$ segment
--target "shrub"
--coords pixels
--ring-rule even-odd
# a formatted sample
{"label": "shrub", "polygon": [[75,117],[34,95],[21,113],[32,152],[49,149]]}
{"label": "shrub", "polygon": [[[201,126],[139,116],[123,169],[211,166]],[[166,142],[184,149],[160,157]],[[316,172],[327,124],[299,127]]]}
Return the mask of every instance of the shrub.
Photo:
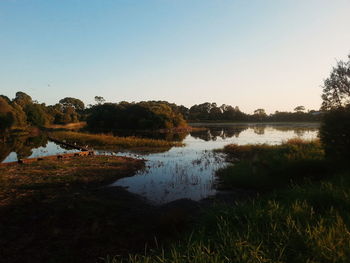
{"label": "shrub", "polygon": [[325,114],[323,122],[320,129],[320,138],[325,150],[326,156],[331,159],[340,161],[343,160],[350,160],[350,105],[346,106],[348,107],[343,107],[332,110]]}

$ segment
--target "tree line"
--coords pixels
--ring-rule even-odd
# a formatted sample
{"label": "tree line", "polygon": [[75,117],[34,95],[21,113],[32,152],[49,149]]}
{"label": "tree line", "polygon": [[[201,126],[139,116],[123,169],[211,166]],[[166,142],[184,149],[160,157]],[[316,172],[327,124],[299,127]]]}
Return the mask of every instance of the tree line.
{"label": "tree line", "polygon": [[273,114],[267,115],[264,109],[256,109],[253,114],[247,114],[241,111],[238,107],[224,104],[219,107],[214,101],[213,103],[207,102],[190,107],[190,108],[165,101],[122,102],[116,103],[105,102],[104,98],[100,96],[95,97],[96,104],[87,106],[79,99],[68,97],[62,99],[57,103],[53,105],[47,105],[33,100],[31,96],[23,92],[17,92],[12,100],[3,95],[0,95],[0,130],[5,131],[11,128],[16,127],[36,126],[40,127],[52,124],[65,124],[86,121],[90,130],[136,129],[169,129],[186,126],[186,122],[201,121],[251,121],[255,122],[266,121],[318,121],[322,118],[320,112],[312,110],[307,112],[303,106],[299,106],[295,108],[294,112],[281,112],[277,111]]}
{"label": "tree line", "polygon": [[267,114],[265,109],[259,108],[255,110],[253,114],[247,114],[241,111],[238,106],[233,107],[233,106],[224,104],[219,106],[215,103],[209,103],[207,102],[202,104],[192,106],[188,109],[182,109],[182,111],[187,120],[194,121],[239,121],[264,122],[269,121],[273,122],[294,121],[320,121],[321,119],[322,113],[318,111],[312,110],[306,111],[304,106],[297,106],[294,110],[294,112],[285,112],[277,111],[272,114]]}
{"label": "tree line", "polygon": [[40,103],[34,100],[27,94],[23,92],[17,92],[15,96],[12,100],[3,95],[0,95],[0,131],[5,131],[11,128],[21,128],[29,126],[36,126],[40,127],[51,124],[64,124],[77,122],[85,118],[85,105],[81,100],[68,97],[60,100],[57,104],[48,106],[44,103]]}

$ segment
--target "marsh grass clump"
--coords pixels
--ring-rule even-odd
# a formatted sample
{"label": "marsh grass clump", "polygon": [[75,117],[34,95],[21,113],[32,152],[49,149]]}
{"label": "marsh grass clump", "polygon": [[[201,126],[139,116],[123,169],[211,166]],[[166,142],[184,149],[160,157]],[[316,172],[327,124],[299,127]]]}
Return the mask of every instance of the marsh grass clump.
{"label": "marsh grass clump", "polygon": [[305,141],[298,139],[292,139],[280,145],[245,145],[241,146],[237,145],[229,145],[225,147],[223,151],[228,155],[230,159],[234,158],[236,162],[229,166],[219,170],[217,174],[224,183],[220,185],[229,188],[246,188],[264,191],[274,189],[294,183],[300,182],[305,179],[320,179],[329,173],[329,164],[324,158],[324,152],[319,141]]}
{"label": "marsh grass clump", "polygon": [[106,148],[113,149],[117,148],[122,149],[137,148],[153,148],[151,147],[160,148],[169,148],[175,146],[183,146],[183,144],[179,142],[175,142],[163,140],[150,139],[134,137],[119,137],[111,135],[101,134],[92,134],[79,132],[75,132],[60,131],[48,134],[53,138],[59,140],[68,142],[73,144],[75,143],[79,145],[88,145],[92,147],[99,148]]}
{"label": "marsh grass clump", "polygon": [[241,160],[246,159],[260,158],[265,159],[271,158],[276,159],[290,160],[305,159],[322,159],[324,156],[324,152],[319,141],[318,140],[308,141],[303,140],[298,138],[288,140],[280,145],[274,145],[260,144],[254,145],[250,144],[246,145],[242,145],[232,144],[225,146],[223,152],[229,155],[237,158]]}

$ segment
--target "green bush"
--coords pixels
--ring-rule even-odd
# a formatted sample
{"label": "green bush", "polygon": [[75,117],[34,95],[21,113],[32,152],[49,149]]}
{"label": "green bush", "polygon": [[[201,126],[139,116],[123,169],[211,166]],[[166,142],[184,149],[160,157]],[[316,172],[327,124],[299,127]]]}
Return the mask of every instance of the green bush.
{"label": "green bush", "polygon": [[118,104],[112,103],[108,103],[96,105],[89,109],[89,115],[87,118],[87,128],[91,131],[102,131],[107,132],[121,129],[128,130],[126,129],[135,130],[133,129],[142,130],[170,129],[185,126],[187,125],[181,114],[175,111],[165,103],[149,101],[149,102],[130,103],[122,102]]}

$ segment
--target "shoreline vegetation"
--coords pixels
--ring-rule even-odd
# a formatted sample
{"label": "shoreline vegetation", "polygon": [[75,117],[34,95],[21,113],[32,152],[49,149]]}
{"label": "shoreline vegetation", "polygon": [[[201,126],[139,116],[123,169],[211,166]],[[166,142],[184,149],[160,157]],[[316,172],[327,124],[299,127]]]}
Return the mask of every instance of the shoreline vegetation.
{"label": "shoreline vegetation", "polygon": [[[28,127],[24,129],[15,130],[5,136],[3,140],[0,140],[1,149],[0,150],[0,161],[4,160],[11,152],[15,152],[18,159],[26,160],[31,154],[32,149],[40,147],[46,147],[48,141],[52,141],[58,144],[65,149],[75,149],[85,151],[96,149],[103,151],[130,151],[138,153],[154,153],[166,151],[173,147],[181,147],[185,145],[181,141],[191,132],[206,131],[208,128],[194,127],[189,126],[179,129],[174,129],[169,132],[164,130],[160,131],[134,131],[135,136],[132,133],[128,135],[127,131],[122,132],[127,136],[116,136],[111,133],[107,134],[97,134],[89,133],[83,129],[86,123],[79,123],[70,125],[57,125],[40,129],[36,127]],[[36,156],[35,159],[42,159],[43,156]],[[89,150],[84,146],[89,146]]]}
{"label": "shoreline vegetation", "polygon": [[217,171],[217,176],[224,182],[218,186],[222,189],[235,187],[245,189],[261,191],[270,191],[274,189],[279,189],[294,183],[299,183],[307,177],[309,179],[316,179],[321,177],[329,172],[328,162],[325,159],[325,154],[322,146],[319,140],[303,140],[296,138],[284,142],[280,145],[253,144],[241,145],[231,144],[224,147],[221,151],[227,155],[227,159],[234,163],[227,167]]}
{"label": "shoreline vegetation", "polygon": [[319,141],[304,141],[297,139],[292,139],[282,144],[273,146],[269,145],[228,145],[222,150],[234,163],[218,171],[217,175],[221,180],[226,190],[243,189],[252,190],[256,193],[244,201],[229,203],[219,202],[215,205],[206,208],[193,227],[191,234],[183,236],[182,240],[174,243],[166,248],[149,251],[145,254],[131,254],[127,257],[113,257],[109,256],[105,258],[107,263],[119,263],[124,262],[139,263],[154,262],[159,263],[216,262],[220,263],[239,262],[325,262],[344,263],[350,260],[350,218],[348,213],[350,206],[350,168],[345,165],[337,166],[326,158],[323,147]]}
{"label": "shoreline vegetation", "polygon": [[86,148],[90,148],[106,150],[108,149],[119,150],[130,149],[144,151],[155,149],[168,149],[175,146],[180,147],[184,145],[183,143],[179,142],[152,139],[142,138],[132,136],[126,137],[122,137],[106,134],[93,134],[80,132],[66,131],[58,131],[54,132],[49,132],[48,136],[56,140],[67,142],[72,144],[76,143],[77,145],[84,146],[89,146]]}

